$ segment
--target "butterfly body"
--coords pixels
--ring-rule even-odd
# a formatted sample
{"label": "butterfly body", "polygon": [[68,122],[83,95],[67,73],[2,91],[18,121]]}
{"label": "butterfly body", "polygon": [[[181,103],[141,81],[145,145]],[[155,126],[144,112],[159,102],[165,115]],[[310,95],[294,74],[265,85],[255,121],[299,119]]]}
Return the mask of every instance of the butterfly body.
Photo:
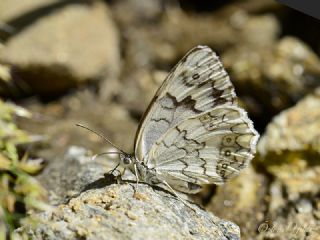
{"label": "butterfly body", "polygon": [[[122,167],[127,168],[134,174],[136,174],[137,182],[141,181],[151,185],[158,186],[162,188],[166,189],[170,191],[170,186],[173,185],[175,189],[181,192],[188,193],[196,193],[201,190],[201,186],[193,183],[183,181],[179,181],[179,179],[174,180],[173,182],[167,181],[168,177],[165,173],[157,172],[155,168],[150,168],[144,164],[144,162],[137,160],[133,155],[125,154],[127,155],[121,154],[120,159]],[[168,188],[169,185],[169,190]]]}

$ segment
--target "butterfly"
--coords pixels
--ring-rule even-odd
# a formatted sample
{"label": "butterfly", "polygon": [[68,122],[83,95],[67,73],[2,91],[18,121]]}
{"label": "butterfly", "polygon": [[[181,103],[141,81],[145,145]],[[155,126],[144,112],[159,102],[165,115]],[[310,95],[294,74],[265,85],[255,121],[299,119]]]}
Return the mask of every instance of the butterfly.
{"label": "butterfly", "polygon": [[[239,174],[240,171],[246,167],[254,156],[259,135],[255,129],[245,110],[239,107],[236,100],[235,90],[216,53],[206,46],[197,46],[188,52],[171,71],[158,90],[144,114],[137,131],[134,146],[134,154],[129,154],[119,149],[120,161],[118,165],[130,170],[135,174],[137,182],[141,181],[148,184],[160,186],[170,190],[177,196],[176,191],[191,194],[199,192],[204,184],[222,184],[227,180]],[[109,143],[118,148],[107,139],[106,139]]]}

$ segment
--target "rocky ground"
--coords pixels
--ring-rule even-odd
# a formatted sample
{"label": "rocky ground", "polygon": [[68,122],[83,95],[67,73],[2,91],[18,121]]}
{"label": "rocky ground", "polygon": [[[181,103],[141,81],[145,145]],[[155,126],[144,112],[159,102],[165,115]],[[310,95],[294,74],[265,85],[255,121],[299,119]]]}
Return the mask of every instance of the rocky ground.
{"label": "rocky ground", "polygon": [[[0,94],[3,99],[14,102],[28,110],[32,116],[14,119],[18,126],[38,138],[18,146],[21,151],[44,161],[43,170],[34,176],[47,191],[47,202],[53,207],[40,213],[30,212],[31,216],[37,219],[38,226],[23,221],[15,236],[27,236],[34,239],[150,239],[162,239],[167,236],[171,239],[241,239],[270,239],[320,239],[320,68],[319,21],[289,9],[271,0],[254,1],[248,0],[224,2],[196,1],[136,0],[110,1],[53,0],[37,1],[1,0],[0,5]],[[112,149],[106,143],[96,136],[76,127],[75,123],[82,123],[102,133],[127,152],[132,152],[135,133],[140,119],[157,89],[170,70],[187,51],[199,44],[208,45],[218,53],[234,84],[242,106],[247,110],[261,136],[258,146],[258,152],[250,167],[239,176],[222,186],[211,186],[192,198],[198,205],[190,203],[196,211],[185,205],[169,193],[143,184],[134,192],[134,177],[128,173],[124,176],[125,181],[119,183],[107,172],[115,166],[118,159],[104,156],[92,161],[91,155]]]}

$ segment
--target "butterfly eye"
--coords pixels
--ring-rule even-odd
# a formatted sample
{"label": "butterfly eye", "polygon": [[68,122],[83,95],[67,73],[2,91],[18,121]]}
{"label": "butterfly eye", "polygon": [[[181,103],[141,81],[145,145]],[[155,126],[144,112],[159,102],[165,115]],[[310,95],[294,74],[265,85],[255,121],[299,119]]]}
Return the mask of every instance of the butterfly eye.
{"label": "butterfly eye", "polygon": [[127,157],[124,157],[123,162],[125,165],[130,165],[132,161],[130,157],[129,156],[125,156]]}

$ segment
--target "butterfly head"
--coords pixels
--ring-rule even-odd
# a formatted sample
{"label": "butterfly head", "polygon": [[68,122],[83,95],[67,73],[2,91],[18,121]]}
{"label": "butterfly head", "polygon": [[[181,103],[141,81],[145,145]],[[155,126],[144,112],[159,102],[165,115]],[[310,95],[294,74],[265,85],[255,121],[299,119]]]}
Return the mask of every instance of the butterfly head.
{"label": "butterfly head", "polygon": [[122,152],[121,154],[120,152],[120,163],[123,167],[127,167],[133,164],[134,163],[134,159],[132,155]]}

